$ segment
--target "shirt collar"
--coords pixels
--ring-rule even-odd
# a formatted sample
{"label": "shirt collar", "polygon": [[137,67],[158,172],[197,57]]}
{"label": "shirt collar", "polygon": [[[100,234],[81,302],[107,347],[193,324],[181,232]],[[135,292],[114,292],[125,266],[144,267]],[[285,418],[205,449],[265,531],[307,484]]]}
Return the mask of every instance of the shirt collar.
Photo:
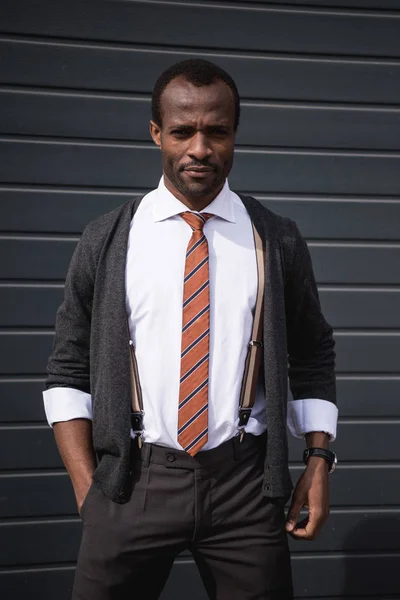
{"label": "shirt collar", "polygon": [[[163,176],[156,191],[156,195],[153,210],[153,218],[155,223],[172,217],[189,210],[186,206],[173,195],[166,187]],[[216,197],[202,212],[210,213],[232,223],[236,222],[234,211],[234,205],[230,188],[227,179],[222,189]]]}

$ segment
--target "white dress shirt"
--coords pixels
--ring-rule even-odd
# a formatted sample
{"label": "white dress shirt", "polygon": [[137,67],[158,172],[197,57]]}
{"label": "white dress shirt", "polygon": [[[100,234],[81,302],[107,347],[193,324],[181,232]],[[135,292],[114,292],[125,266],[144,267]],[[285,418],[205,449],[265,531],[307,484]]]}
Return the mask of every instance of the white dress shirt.
{"label": "white dress shirt", "polygon": [[[144,407],[144,441],[181,450],[177,438],[178,408],[180,370],[183,284],[186,249],[192,233],[191,227],[178,215],[189,209],[168,191],[161,178],[159,186],[143,198],[131,222],[126,261],[126,304],[131,335],[135,348]],[[251,333],[257,288],[257,268],[251,220],[240,198],[232,192],[227,181],[222,190],[204,211],[216,215],[203,226],[209,248],[210,302],[210,334],[208,440],[202,450],[213,448],[237,434],[239,400],[247,348]],[[288,427],[294,436],[300,438],[311,431],[325,431],[335,439],[338,409],[331,402],[321,399],[304,399],[288,402]],[[45,411],[49,424],[76,418],[92,418],[91,395],[72,388],[56,387],[44,392]],[[263,387],[259,384],[251,417],[246,428],[247,432],[258,435],[266,431],[268,403]]]}

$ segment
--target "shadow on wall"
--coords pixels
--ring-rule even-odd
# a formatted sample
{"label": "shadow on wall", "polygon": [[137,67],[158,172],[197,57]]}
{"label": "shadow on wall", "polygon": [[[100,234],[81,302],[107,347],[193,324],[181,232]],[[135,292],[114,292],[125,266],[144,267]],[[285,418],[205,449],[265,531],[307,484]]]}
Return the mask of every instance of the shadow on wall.
{"label": "shadow on wall", "polygon": [[350,533],[347,537],[343,549],[346,555],[344,559],[345,566],[344,583],[342,593],[343,597],[360,596],[370,596],[383,599],[386,595],[398,598],[400,597],[400,560],[399,556],[400,544],[400,512],[382,512],[373,515],[369,514],[367,518],[359,523]]}

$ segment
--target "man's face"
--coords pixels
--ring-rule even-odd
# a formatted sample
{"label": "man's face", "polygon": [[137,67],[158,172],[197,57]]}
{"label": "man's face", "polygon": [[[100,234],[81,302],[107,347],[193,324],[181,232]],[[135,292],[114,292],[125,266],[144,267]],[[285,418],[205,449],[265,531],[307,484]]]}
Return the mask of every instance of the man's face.
{"label": "man's face", "polygon": [[211,85],[198,87],[188,82],[181,76],[171,81],[162,93],[161,100],[162,128],[151,120],[150,131],[154,141],[162,150],[163,169],[166,187],[177,197],[186,204],[198,209],[202,205],[206,206],[221,190],[232,166],[233,161],[235,134],[234,126],[235,120],[235,105],[232,91],[223,81],[217,81]]}

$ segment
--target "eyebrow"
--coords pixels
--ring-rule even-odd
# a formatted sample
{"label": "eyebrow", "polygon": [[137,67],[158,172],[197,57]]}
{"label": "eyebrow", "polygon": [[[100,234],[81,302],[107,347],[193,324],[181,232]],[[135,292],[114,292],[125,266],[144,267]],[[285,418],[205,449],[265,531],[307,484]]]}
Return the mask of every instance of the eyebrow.
{"label": "eyebrow", "polygon": [[[195,129],[197,128],[193,125],[186,123],[176,123],[170,126],[167,128],[171,131],[175,129],[183,129],[190,130]],[[215,123],[209,124],[204,127],[204,129],[221,128],[227,129],[231,128],[228,122],[224,122],[222,123]]]}
{"label": "eyebrow", "polygon": [[186,123],[175,123],[168,128],[170,129],[174,129],[179,128],[183,129],[183,128],[187,129],[191,129],[195,127],[194,126]]}

